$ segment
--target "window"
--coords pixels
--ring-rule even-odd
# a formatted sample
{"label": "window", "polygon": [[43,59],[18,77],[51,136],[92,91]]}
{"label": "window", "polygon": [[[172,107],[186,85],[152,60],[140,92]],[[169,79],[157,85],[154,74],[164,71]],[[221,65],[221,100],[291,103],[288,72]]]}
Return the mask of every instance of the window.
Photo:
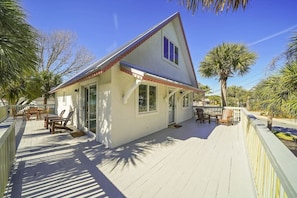
{"label": "window", "polygon": [[156,87],[152,86],[149,86],[149,111],[155,111],[156,109]]}
{"label": "window", "polygon": [[168,38],[164,36],[163,41],[163,54],[164,58],[178,65],[179,61],[178,62],[179,55],[178,57],[179,52],[178,51],[178,47],[174,45],[174,43],[170,41],[169,40]]}
{"label": "window", "polygon": [[167,38],[165,36],[164,39],[164,58],[168,59],[168,44],[169,42]]}
{"label": "window", "polygon": [[173,62],[173,56],[174,58],[173,50],[174,46],[172,42],[170,42],[170,61]]}
{"label": "window", "polygon": [[174,61],[176,62],[174,63],[178,65],[178,49],[175,45],[175,57],[174,55],[175,59]]}
{"label": "window", "polygon": [[183,96],[183,107],[189,107],[189,94],[185,94],[187,95]]}
{"label": "window", "polygon": [[140,85],[139,88],[139,112],[147,112],[156,111],[156,103],[157,99],[156,95],[157,95],[156,91],[156,87],[154,86],[144,85]]}

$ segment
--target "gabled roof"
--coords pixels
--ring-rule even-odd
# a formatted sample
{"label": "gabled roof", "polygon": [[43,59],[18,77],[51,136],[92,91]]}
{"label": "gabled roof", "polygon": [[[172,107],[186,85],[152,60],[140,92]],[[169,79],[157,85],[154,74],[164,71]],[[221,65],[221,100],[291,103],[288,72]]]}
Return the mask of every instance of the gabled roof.
{"label": "gabled roof", "polygon": [[[82,71],[67,81],[61,84],[49,92],[53,93],[60,89],[81,81],[92,78],[101,74],[105,72],[106,71],[123,58],[144,42],[160,30],[165,26],[172,21],[177,18],[180,22],[183,35],[185,42],[186,40],[185,35],[180,17],[180,14],[177,12],[166,19],[160,23],[150,29],[118,49],[92,64]],[[190,55],[189,56],[189,57],[195,78],[196,80],[196,77],[194,69]],[[187,54],[190,54],[189,49],[186,41],[186,46]],[[198,87],[197,82],[194,83],[196,83],[194,87]]]}

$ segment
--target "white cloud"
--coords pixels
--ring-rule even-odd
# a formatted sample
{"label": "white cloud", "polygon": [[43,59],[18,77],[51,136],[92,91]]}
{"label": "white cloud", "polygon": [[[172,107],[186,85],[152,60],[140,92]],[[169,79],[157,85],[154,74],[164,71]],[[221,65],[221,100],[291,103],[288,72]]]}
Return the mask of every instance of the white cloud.
{"label": "white cloud", "polygon": [[114,13],[113,16],[114,26],[116,30],[120,30],[119,29],[118,17],[116,13]]}
{"label": "white cloud", "polygon": [[271,39],[287,32],[288,32],[297,27],[297,25],[293,25],[295,26],[292,26],[279,32],[273,34],[258,40],[248,44],[248,46],[252,46],[263,42],[267,40]]}

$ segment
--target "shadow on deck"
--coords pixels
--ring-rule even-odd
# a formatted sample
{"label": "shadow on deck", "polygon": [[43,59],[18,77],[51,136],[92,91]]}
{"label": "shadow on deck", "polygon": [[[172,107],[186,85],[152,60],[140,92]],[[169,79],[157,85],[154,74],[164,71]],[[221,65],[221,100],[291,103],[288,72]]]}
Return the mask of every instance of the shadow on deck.
{"label": "shadow on deck", "polygon": [[184,197],[255,197],[255,192],[249,169],[241,131],[238,126],[226,126],[218,125],[214,122],[208,123],[200,123],[193,120],[188,120],[179,128],[168,128],[114,149],[107,149],[92,138],[85,136],[74,138],[67,133],[55,134],[50,134],[44,129],[41,121],[35,121],[27,122],[17,153],[17,158],[7,190],[6,197],[29,197],[33,196],[42,197],[68,196],[79,197]]}

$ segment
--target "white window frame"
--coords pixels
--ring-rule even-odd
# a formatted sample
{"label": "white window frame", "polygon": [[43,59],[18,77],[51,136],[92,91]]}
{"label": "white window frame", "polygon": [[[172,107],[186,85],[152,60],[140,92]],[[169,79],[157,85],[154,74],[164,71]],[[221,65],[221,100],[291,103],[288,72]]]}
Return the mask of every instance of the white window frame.
{"label": "white window frame", "polygon": [[[164,33],[162,35],[162,43],[161,41],[162,45],[162,59],[163,59],[167,62],[168,62],[173,65],[176,66],[178,66],[180,62],[180,49],[178,45],[172,40],[168,34]],[[164,55],[164,47],[165,49],[164,41],[164,37],[166,37],[168,41],[168,57],[167,59]],[[173,59],[171,62],[170,57],[170,43],[174,44],[173,45]],[[176,56],[175,49],[176,47],[178,51],[177,59],[177,63],[176,64],[176,59],[175,54]]]}
{"label": "white window frame", "polygon": [[[184,95],[182,99],[182,104],[183,108],[188,108],[190,105],[190,94],[189,93],[185,95]],[[187,102],[186,100],[187,98]]]}
{"label": "white window frame", "polygon": [[[139,115],[146,114],[148,114],[157,112],[158,106],[158,87],[156,85],[148,84],[140,84],[138,87],[137,95],[137,99],[136,102],[137,100],[136,106],[137,104],[137,111]],[[146,94],[147,100],[146,107],[146,111],[140,111],[139,104],[139,88],[141,85],[146,86]],[[150,105],[149,92],[149,88],[151,87],[155,87],[156,91],[155,92],[156,96],[155,97],[155,108],[154,110],[150,110],[150,106],[149,103]]]}

